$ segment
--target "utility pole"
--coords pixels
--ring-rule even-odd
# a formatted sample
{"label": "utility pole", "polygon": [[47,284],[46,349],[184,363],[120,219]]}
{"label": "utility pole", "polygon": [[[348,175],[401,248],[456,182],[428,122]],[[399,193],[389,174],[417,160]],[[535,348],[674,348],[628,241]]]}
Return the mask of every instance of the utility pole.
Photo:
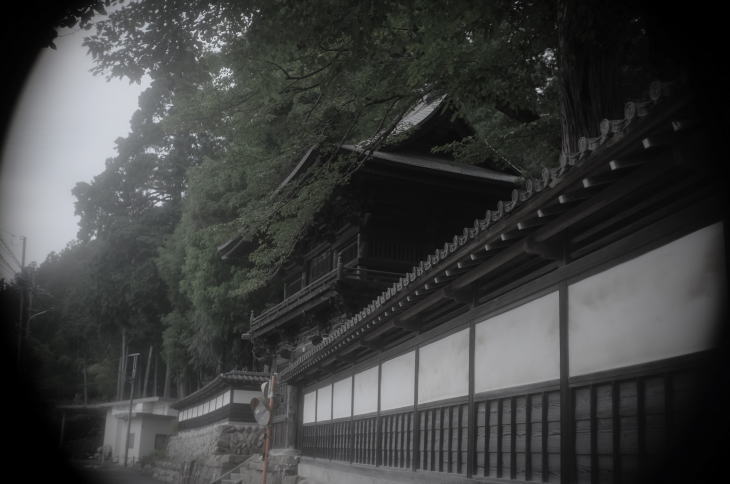
{"label": "utility pole", "polygon": [[124,467],[126,467],[128,460],[129,442],[131,426],[131,421],[133,405],[134,391],[134,386],[137,367],[137,360],[140,354],[141,353],[135,353],[127,355],[128,358],[132,358],[132,365],[131,376],[129,380],[130,386],[130,395],[128,415],[128,420],[125,443],[124,462]]}
{"label": "utility pole", "polygon": [[18,330],[17,353],[17,364],[19,372],[21,368],[22,349],[24,332],[24,327],[26,323],[25,318],[26,309],[25,306],[25,302],[27,287],[27,283],[25,271],[25,262],[27,237],[22,236],[22,249],[20,273],[20,298],[19,309]]}

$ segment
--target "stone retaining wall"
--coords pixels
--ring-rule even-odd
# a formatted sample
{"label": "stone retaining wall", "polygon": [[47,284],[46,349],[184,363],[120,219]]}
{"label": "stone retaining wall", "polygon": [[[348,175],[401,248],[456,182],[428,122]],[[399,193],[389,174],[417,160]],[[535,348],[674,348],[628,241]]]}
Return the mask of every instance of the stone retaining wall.
{"label": "stone retaining wall", "polygon": [[265,433],[264,427],[249,423],[218,423],[207,426],[182,431],[170,437],[165,453],[154,460],[151,464],[154,477],[166,482],[174,483],[197,484],[208,483],[216,477],[238,465],[251,455],[262,452]]}

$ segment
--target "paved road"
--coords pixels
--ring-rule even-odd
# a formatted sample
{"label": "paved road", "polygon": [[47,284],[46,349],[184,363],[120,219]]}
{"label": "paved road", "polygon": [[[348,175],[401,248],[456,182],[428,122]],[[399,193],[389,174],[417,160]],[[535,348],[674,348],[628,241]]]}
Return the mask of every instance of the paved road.
{"label": "paved road", "polygon": [[108,464],[103,466],[87,466],[83,468],[82,473],[85,480],[89,484],[159,484],[164,481],[158,480],[142,472],[139,468],[133,467],[125,467],[117,465]]}

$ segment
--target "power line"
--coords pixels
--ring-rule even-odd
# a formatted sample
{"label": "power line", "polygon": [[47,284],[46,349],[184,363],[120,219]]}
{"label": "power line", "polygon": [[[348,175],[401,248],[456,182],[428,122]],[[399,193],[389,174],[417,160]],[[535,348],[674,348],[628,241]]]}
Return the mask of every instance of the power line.
{"label": "power line", "polygon": [[2,254],[1,252],[0,255],[0,262],[4,263],[13,273],[17,273],[21,271],[20,270],[13,267],[5,258]]}
{"label": "power line", "polygon": [[23,264],[22,264],[14,253],[10,246],[0,237],[0,242],[8,251],[10,255],[21,268]]}

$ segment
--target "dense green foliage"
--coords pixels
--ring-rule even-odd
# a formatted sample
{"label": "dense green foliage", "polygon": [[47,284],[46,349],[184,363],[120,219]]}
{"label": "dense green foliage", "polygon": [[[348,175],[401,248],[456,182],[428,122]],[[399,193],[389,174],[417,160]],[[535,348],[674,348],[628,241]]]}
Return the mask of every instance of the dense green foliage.
{"label": "dense green foliage", "polygon": [[[236,333],[247,328],[249,311],[260,303],[265,286],[301,238],[333,189],[345,182],[358,160],[338,153],[337,145],[370,139],[369,148],[379,147],[402,114],[422,97],[446,94],[450,107],[474,127],[474,135],[435,150],[464,163],[485,163],[530,174],[557,162],[561,144],[558,6],[573,2],[451,0],[447,3],[428,0],[325,0],[317,2],[255,0],[214,2],[195,0],[127,2],[97,23],[85,42],[100,74],[137,81],[148,75],[152,82],[132,120],[132,134],[118,141],[118,153],[91,183],[79,183],[74,190],[81,222],[78,243],[42,265],[38,278],[56,298],[66,301],[57,324],[37,347],[49,363],[60,352],[93,363],[102,395],[114,377],[121,327],[132,337],[132,345],[161,347],[178,383],[199,383],[214,372],[253,364]],[[294,164],[314,145],[324,154],[321,164],[280,191],[274,190]],[[240,233],[256,247],[245,261],[222,261],[216,247]],[[625,11],[620,21],[629,44],[642,37],[641,18]],[[67,283],[52,282],[66,266],[74,266]]]}

